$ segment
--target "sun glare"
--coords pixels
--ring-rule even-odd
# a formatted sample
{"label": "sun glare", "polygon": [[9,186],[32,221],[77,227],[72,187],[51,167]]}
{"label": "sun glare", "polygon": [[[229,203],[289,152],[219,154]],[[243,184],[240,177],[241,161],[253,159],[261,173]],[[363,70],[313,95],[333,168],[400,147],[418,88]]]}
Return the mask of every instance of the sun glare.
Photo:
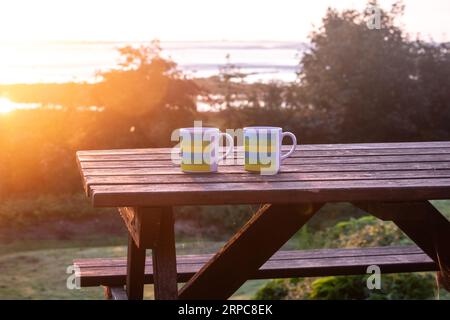
{"label": "sun glare", "polygon": [[5,114],[11,112],[16,109],[16,104],[8,99],[6,98],[0,98],[0,114]]}

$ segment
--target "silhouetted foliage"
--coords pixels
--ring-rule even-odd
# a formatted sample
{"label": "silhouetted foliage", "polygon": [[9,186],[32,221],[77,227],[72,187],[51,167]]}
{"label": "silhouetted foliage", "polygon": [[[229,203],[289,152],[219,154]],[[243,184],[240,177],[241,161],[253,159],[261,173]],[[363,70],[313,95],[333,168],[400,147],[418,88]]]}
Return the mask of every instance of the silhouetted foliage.
{"label": "silhouetted foliage", "polygon": [[422,41],[411,41],[395,23],[395,19],[404,11],[401,3],[396,3],[389,12],[381,11],[381,29],[370,30],[366,24],[368,13],[349,10],[341,12],[329,9],[320,29],[312,33],[311,38],[312,47],[310,52],[305,54],[301,62],[302,71],[299,75],[300,83],[298,90],[302,103],[324,112],[333,134],[344,141],[410,140],[449,139],[450,93],[447,80],[450,75],[450,44],[426,43]]}
{"label": "silhouetted foliage", "polygon": [[[170,140],[172,130],[178,127],[191,126],[196,113],[195,100],[200,88],[191,80],[186,78],[178,71],[174,62],[161,57],[158,43],[153,43],[149,46],[137,48],[129,47],[120,49],[123,60],[118,68],[100,73],[101,81],[95,84],[73,84],[49,85],[42,98],[43,107],[35,110],[18,110],[0,117],[0,147],[2,151],[0,162],[0,193],[7,194],[27,193],[68,192],[80,190],[81,184],[75,161],[75,151],[85,149],[122,148],[158,146],[169,146],[173,144]],[[33,102],[31,92],[36,92],[32,85],[18,85],[20,89],[27,89],[19,100]],[[20,97],[14,86],[5,86],[2,91],[7,91]],[[61,108],[54,108],[51,104],[62,102]],[[43,89],[41,84],[36,87]],[[88,108],[95,105],[95,109]]]}

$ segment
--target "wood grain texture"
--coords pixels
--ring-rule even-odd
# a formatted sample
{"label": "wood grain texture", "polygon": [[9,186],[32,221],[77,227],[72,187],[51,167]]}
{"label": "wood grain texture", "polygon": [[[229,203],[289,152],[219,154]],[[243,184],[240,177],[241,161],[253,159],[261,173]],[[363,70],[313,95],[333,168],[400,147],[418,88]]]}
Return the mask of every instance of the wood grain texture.
{"label": "wood grain texture", "polygon": [[[410,142],[388,143],[366,143],[336,144],[305,144],[296,146],[296,150],[301,151],[326,151],[330,150],[334,151],[341,150],[369,150],[402,149],[426,149],[433,148],[435,149],[450,148],[450,141],[430,141],[428,142]],[[119,154],[138,154],[143,153],[170,154],[173,150],[170,148],[144,148],[140,149],[123,149],[101,150],[94,150],[78,151],[76,155],[80,156],[98,155]],[[283,146],[282,150],[289,150],[291,146]],[[236,147],[235,150],[238,151],[244,149],[241,147]]]}
{"label": "wood grain texture", "polygon": [[137,206],[191,205],[247,204],[268,202],[277,204],[288,203],[327,202],[376,200],[399,201],[438,199],[448,199],[450,194],[450,178],[437,179],[404,179],[400,180],[392,179],[340,181],[307,181],[285,182],[243,183],[176,184],[116,185],[100,185],[92,186],[92,192],[91,196],[94,206],[103,207],[118,207],[132,203]]}
{"label": "wood grain texture", "polygon": [[[242,165],[243,159],[242,148],[237,148],[219,167],[219,172],[214,174],[185,174],[170,160],[179,158],[177,151],[169,148],[77,151],[77,163],[83,178],[83,185],[94,206],[103,207],[122,207],[121,213],[131,234],[127,267],[127,290],[129,299],[142,299],[143,281],[155,281],[155,293],[158,298],[177,299],[176,281],[188,281],[179,296],[183,299],[196,299],[201,298],[220,299],[227,298],[248,278],[256,278],[363,273],[368,264],[382,264],[384,272],[399,272],[437,270],[437,264],[442,272],[441,277],[448,284],[449,249],[449,223],[425,200],[450,198],[450,141],[434,142],[299,145],[291,157],[283,161],[279,175],[263,176],[245,172]],[[393,220],[431,259],[422,252],[402,252],[388,254],[366,255],[359,251],[352,255],[346,250],[347,256],[338,255],[324,259],[324,251],[320,256],[303,259],[283,253],[265,263],[269,257],[318,209],[310,203],[338,202],[352,202],[384,220]],[[173,222],[171,212],[165,212],[164,208],[180,205],[253,204],[256,203],[272,203],[272,207],[258,212],[215,256],[182,258],[191,261],[176,265],[173,239]],[[124,267],[121,262],[114,263],[110,260],[102,260],[109,266],[86,264],[83,281],[117,281],[123,286]],[[148,246],[153,248],[153,262],[149,265],[145,258],[145,250]],[[235,262],[239,260],[239,272],[231,273]],[[267,231],[273,228],[278,231],[267,238]]]}
{"label": "wood grain texture", "polygon": [[[256,213],[251,218],[202,268],[185,285],[180,291],[179,295],[180,299],[227,299],[267,261],[287,241],[321,208],[322,204],[305,204],[301,205],[265,205]],[[229,272],[238,263],[239,272]]]}
{"label": "wood grain texture", "polygon": [[120,207],[119,211],[129,231],[129,237],[127,267],[127,296],[131,299],[139,300],[143,298],[143,289],[145,266],[146,249],[152,249],[153,260],[155,298],[160,299],[177,299],[176,264],[173,211],[171,207],[146,208],[134,207]]}
{"label": "wood grain texture", "polygon": [[168,148],[83,151],[77,152],[77,159],[83,178],[83,183],[87,194],[92,200],[94,206],[104,207],[123,206],[151,206],[266,203],[354,201],[406,201],[450,198],[450,142],[436,142],[353,144],[317,145],[298,145],[293,155],[284,161],[279,174],[271,176],[263,176],[246,172],[241,164],[242,160],[241,148],[235,148],[234,157],[235,163],[225,163],[219,166],[219,172],[214,174],[186,174],[170,161],[172,150]]}
{"label": "wood grain texture", "polygon": [[127,228],[137,247],[152,248],[155,246],[159,236],[161,220],[163,209],[159,208],[148,208],[126,207],[120,207],[119,212]]}
{"label": "wood grain texture", "polygon": [[[327,173],[331,176],[336,172],[361,172],[384,171],[395,171],[399,172],[404,171],[433,170],[441,170],[450,169],[450,164],[447,160],[440,162],[420,162],[398,163],[378,163],[350,164],[346,163],[334,164],[321,164],[311,165],[306,162],[302,164],[295,165],[283,164],[279,173],[312,172],[322,172]],[[132,175],[136,176],[145,175],[181,175],[189,179],[195,178],[196,174],[187,174],[182,172],[179,167],[175,166],[160,168],[140,168],[136,167],[120,168],[107,168],[85,169],[82,171],[86,177],[91,176],[112,176]],[[219,166],[218,173],[209,174],[212,176],[219,174],[234,174],[238,173],[252,174],[245,171],[242,166],[234,165]]]}
{"label": "wood grain texture", "polygon": [[355,205],[369,213],[379,217],[385,220],[391,220],[413,241],[436,262],[438,262],[438,252],[441,251],[441,257],[447,262],[450,258],[450,223],[429,201],[420,201],[422,202],[400,203],[371,202],[367,203],[354,203]]}
{"label": "wood grain texture", "polygon": [[[365,274],[368,265],[379,264],[382,273],[426,271],[433,271],[438,270],[438,266],[419,248],[415,246],[403,246],[399,247],[384,247],[341,249],[316,249],[312,250],[280,251],[275,254],[254,273],[250,275],[250,279],[262,279],[338,275]],[[79,279],[82,287],[99,286],[99,285],[116,286],[124,285],[126,274],[126,258],[98,258],[96,259],[83,259],[75,260],[73,264],[80,268]],[[177,282],[186,282],[206,264],[214,256],[208,253],[201,255],[186,255],[177,257]],[[150,284],[154,282],[152,260],[149,256],[146,261],[145,272],[145,283]]]}
{"label": "wood grain texture", "polygon": [[144,281],[145,273],[145,268],[146,252],[145,248],[139,247],[138,248],[133,238],[129,234],[127,258],[126,281],[126,290],[128,299],[133,300],[142,300],[143,298]]}
{"label": "wood grain texture", "polygon": [[440,278],[447,290],[450,290],[450,279],[449,275],[450,265],[450,222],[428,201],[405,203],[357,203],[356,205],[374,215],[386,220],[391,220],[419,247],[439,266],[440,272]]}
{"label": "wood grain texture", "polygon": [[152,250],[154,282],[154,289],[155,299],[162,300],[174,300],[178,298],[177,276],[175,242],[174,225],[174,220],[172,208],[168,207],[162,209],[160,229],[156,245]]}
{"label": "wood grain texture", "polygon": [[336,172],[332,174],[324,172],[296,172],[290,173],[286,172],[282,172],[276,175],[261,176],[254,174],[239,173],[235,174],[199,174],[195,176],[187,177],[180,175],[164,175],[114,176],[88,176],[86,179],[87,186],[104,185],[167,184],[223,183],[224,182],[230,183],[247,182],[289,182],[304,181],[365,180],[396,179],[396,180],[407,179],[422,179],[445,178],[450,178],[450,170],[424,170],[406,171],[386,171],[352,172]]}
{"label": "wood grain texture", "polygon": [[[364,163],[398,163],[421,162],[429,162],[448,161],[450,158],[450,153],[430,154],[415,154],[414,157],[407,157],[413,154],[389,155],[370,155],[354,156],[350,155],[340,156],[336,155],[322,156],[312,156],[307,153],[294,153],[288,158],[282,161],[284,165],[309,163],[310,164],[332,164],[347,163],[351,164]],[[154,155],[142,156],[138,155],[134,156],[126,156],[118,155],[116,156],[110,156],[106,159],[102,159],[102,156],[96,156],[90,161],[82,161],[80,165],[83,169],[104,168],[125,168],[130,167],[151,168],[172,167],[178,165],[171,162],[169,157],[158,159],[152,159]],[[218,162],[222,165],[244,165],[244,155],[237,155],[233,158],[237,161],[222,160]]]}

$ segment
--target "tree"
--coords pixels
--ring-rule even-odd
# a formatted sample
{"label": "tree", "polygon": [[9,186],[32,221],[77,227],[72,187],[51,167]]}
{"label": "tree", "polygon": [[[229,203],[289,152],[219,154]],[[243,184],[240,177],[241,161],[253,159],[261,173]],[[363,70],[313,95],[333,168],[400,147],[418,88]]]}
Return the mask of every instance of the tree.
{"label": "tree", "polygon": [[[332,9],[328,10],[321,27],[311,34],[312,49],[302,57],[301,64],[302,70],[299,75],[298,95],[303,105],[308,105],[318,112],[323,112],[334,135],[348,141],[405,140],[448,138],[450,133],[449,126],[442,119],[442,114],[447,121],[450,108],[448,81],[450,62],[450,52],[447,45],[428,44],[421,41],[410,41],[405,33],[396,24],[396,20],[403,12],[405,6],[399,1],[393,5],[390,11],[380,10],[381,29],[369,29],[366,22],[371,13],[348,10],[341,12]],[[376,2],[370,0],[369,4],[377,6]]]}
{"label": "tree", "polygon": [[150,45],[137,47],[127,46],[119,49],[122,60],[118,68],[98,73],[102,80],[98,86],[96,93],[99,101],[99,105],[118,112],[142,115],[158,111],[162,108],[177,110],[196,111],[195,97],[198,93],[199,89],[194,82],[184,77],[177,67],[176,63],[161,56],[161,48],[158,41],[153,41]]}
{"label": "tree", "polygon": [[[127,146],[136,146],[152,144],[155,146],[170,145],[170,134],[174,129],[185,126],[190,126],[196,113],[196,97],[200,91],[199,87],[192,80],[185,77],[177,68],[176,63],[161,56],[161,48],[158,41],[153,41],[150,45],[137,47],[127,46],[119,49],[122,59],[117,68],[99,73],[101,80],[93,91],[96,99],[96,105],[104,108],[105,115],[101,118],[107,123],[102,128],[111,127],[115,128],[108,134],[119,135],[132,135],[134,143],[127,140]],[[104,140],[115,141],[109,136],[103,136]]]}

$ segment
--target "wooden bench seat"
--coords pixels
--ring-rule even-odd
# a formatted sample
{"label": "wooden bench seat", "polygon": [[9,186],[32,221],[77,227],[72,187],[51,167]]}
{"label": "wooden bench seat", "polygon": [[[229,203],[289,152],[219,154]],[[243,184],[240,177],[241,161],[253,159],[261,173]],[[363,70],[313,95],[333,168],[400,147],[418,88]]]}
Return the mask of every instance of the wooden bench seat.
{"label": "wooden bench seat", "polygon": [[[378,265],[383,273],[391,273],[429,271],[437,271],[438,267],[422,250],[415,246],[404,246],[396,247],[380,247],[349,249],[327,249],[292,251],[280,251],[273,255],[255,274],[251,275],[251,279],[262,279],[300,277],[309,277],[337,275],[365,274],[369,265]],[[76,275],[82,287],[86,287],[103,285],[109,287],[123,286],[126,282],[126,258],[109,258],[107,259],[84,259],[74,260],[74,266],[78,267]],[[187,282],[213,255],[204,255],[186,255],[177,257],[178,282]],[[145,269],[145,283],[149,284],[153,283],[153,270],[151,258],[147,258]],[[239,264],[237,260],[235,268],[239,269]]]}

